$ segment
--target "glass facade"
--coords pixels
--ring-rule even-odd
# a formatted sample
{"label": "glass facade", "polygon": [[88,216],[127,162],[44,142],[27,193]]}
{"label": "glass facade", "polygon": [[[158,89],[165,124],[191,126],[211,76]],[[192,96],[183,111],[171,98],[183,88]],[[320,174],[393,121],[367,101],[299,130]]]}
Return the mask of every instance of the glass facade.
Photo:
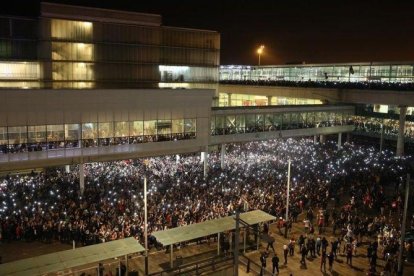
{"label": "glass facade", "polygon": [[252,114],[219,115],[212,116],[211,123],[211,135],[223,135],[249,133],[295,129],[305,128],[326,127],[340,125],[347,125],[352,124],[352,113],[349,111],[298,111],[296,112],[267,112]]}
{"label": "glass facade", "polygon": [[[152,25],[138,22],[133,24],[119,22],[118,16],[127,16],[121,12],[108,10],[109,17],[104,20],[94,20],[94,9],[86,8],[91,10],[91,15],[87,21],[81,16],[76,20],[57,19],[48,14],[39,18],[16,19],[7,17],[0,17],[0,88],[72,88],[79,89],[102,88],[157,88],[161,81],[166,88],[183,82],[205,84],[217,83],[218,79],[220,36],[217,32]],[[112,13],[116,14],[111,22]]]}
{"label": "glass facade", "polygon": [[106,122],[91,122],[79,124],[49,125],[27,126],[0,126],[0,153],[11,153],[18,152],[52,150],[59,148],[89,147],[144,143],[149,142],[175,141],[179,140],[196,139],[196,118],[188,118],[184,119],[170,119],[142,121]]}
{"label": "glass facade", "polygon": [[358,63],[354,64],[332,64],[294,65],[266,66],[240,66],[236,65],[220,66],[220,81],[232,80],[239,81],[246,81],[250,80],[255,81],[263,80],[276,81],[323,81],[346,82],[363,82],[367,81],[390,82],[400,82],[405,83],[414,81],[414,63],[403,64],[377,63]]}
{"label": "glass facade", "polygon": [[[219,93],[219,107],[236,106],[265,106],[269,105],[268,98],[267,96],[254,95],[242,94],[233,94],[229,97],[229,93]],[[276,96],[272,96],[270,100],[271,100],[270,105],[307,105],[322,104],[322,101],[316,99],[294,98]]]}

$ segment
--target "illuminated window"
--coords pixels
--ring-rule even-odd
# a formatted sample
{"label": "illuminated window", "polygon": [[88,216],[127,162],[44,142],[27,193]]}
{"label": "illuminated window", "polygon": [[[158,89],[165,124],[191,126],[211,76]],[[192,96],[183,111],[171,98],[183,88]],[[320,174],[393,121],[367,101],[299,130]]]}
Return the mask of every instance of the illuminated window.
{"label": "illuminated window", "polygon": [[0,62],[0,80],[3,79],[10,79],[8,80],[17,79],[39,79],[40,77],[40,66],[38,62]]}
{"label": "illuminated window", "polygon": [[93,52],[93,48],[94,50],[93,44],[85,43],[72,43],[56,42],[52,42],[52,60],[67,60],[71,61],[75,60],[80,61],[94,61]]}
{"label": "illuminated window", "polygon": [[59,39],[71,39],[81,41],[88,41],[92,40],[93,36],[93,26],[92,22],[71,21],[69,20],[51,19],[51,37]]}

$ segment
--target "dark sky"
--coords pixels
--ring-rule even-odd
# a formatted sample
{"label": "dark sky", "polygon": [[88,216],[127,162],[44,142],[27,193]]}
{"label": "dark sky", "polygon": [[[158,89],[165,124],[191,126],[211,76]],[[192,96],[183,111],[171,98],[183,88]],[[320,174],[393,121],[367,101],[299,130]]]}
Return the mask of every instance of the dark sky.
{"label": "dark sky", "polygon": [[[255,49],[262,43],[266,47],[262,59],[262,64],[282,64],[290,62],[325,63],[383,61],[414,61],[414,1],[382,0],[332,0],[328,1],[308,0],[237,0],[208,1],[196,0],[163,0],[120,0],[116,1],[104,0],[49,0],[52,2],[162,14],[164,25],[215,30],[221,32],[221,64],[257,64],[257,55]],[[39,1],[33,0],[13,0],[9,7],[2,7],[0,13],[25,15],[36,14]]]}

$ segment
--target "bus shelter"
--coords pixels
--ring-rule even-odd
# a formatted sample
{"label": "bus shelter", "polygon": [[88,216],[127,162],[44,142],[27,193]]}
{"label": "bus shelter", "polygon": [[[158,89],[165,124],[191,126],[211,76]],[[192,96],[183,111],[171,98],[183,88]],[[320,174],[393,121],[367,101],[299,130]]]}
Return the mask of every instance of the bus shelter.
{"label": "bus shelter", "polygon": [[125,256],[127,265],[127,258],[129,254],[142,252],[146,250],[133,237],[114,241],[99,244],[87,246],[71,250],[67,250],[20,260],[3,264],[0,265],[0,275],[4,276],[8,275],[12,276],[25,275],[42,275],[50,273],[58,272],[92,263],[96,263],[101,261],[118,257]]}
{"label": "bus shelter", "polygon": [[[170,246],[170,267],[173,268],[173,245],[178,243],[187,241],[216,234],[218,235],[217,246],[217,251],[219,255],[219,250],[220,233],[233,230],[236,228],[236,222],[234,216],[225,217],[206,221],[203,222],[165,230],[152,233],[153,236],[164,246]],[[256,224],[277,219],[275,217],[261,210],[256,210],[240,214],[240,218],[242,221],[250,226]],[[244,249],[246,245],[246,236],[244,233]]]}

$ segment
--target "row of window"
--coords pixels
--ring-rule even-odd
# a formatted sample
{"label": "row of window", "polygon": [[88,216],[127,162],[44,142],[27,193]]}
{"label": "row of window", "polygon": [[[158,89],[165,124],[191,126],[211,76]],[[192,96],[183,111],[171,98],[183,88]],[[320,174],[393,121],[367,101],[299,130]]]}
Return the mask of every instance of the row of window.
{"label": "row of window", "polygon": [[11,18],[0,18],[0,38],[36,38],[38,33],[39,26],[45,30],[50,28],[50,32],[44,31],[43,38],[48,40],[48,35],[56,39],[60,39],[80,41],[101,41],[150,44],[204,48],[219,49],[220,45],[219,33],[166,27],[156,27],[132,25],[115,24],[100,22],[87,22],[44,18],[40,19],[40,23],[36,20],[31,20]]}
{"label": "row of window", "polygon": [[[214,32],[209,32],[194,30],[170,28],[166,27],[155,27],[131,25],[126,25],[96,22],[89,22],[75,21],[56,19],[50,19],[50,25],[51,31],[50,35],[52,39],[90,42],[93,41],[100,41],[124,43],[134,43],[160,45],[186,47],[216,49],[220,48],[219,34]],[[47,28],[47,22],[45,22],[43,27]]]}
{"label": "row of window", "polygon": [[222,66],[220,70],[220,80],[276,80],[299,81],[323,81],[327,80],[334,81],[346,81],[357,82],[371,80],[396,82],[394,81],[406,82],[413,81],[414,75],[414,65],[369,65],[349,65],[313,66],[301,66],[296,65],[288,67],[264,67],[230,66]]}
{"label": "row of window", "polygon": [[172,120],[156,120],[124,122],[111,122],[74,124],[27,126],[0,127],[0,144],[2,152],[15,152],[50,149],[66,147],[78,147],[103,146],[119,144],[166,141],[188,139],[192,139],[196,137],[196,119],[176,119]]}
{"label": "row of window", "polygon": [[211,135],[221,135],[241,133],[250,133],[268,131],[272,131],[305,128],[322,127],[347,124],[351,123],[351,114],[347,112],[292,112],[290,113],[276,113],[254,114],[226,115],[217,115],[212,117],[211,130]]}
{"label": "row of window", "polygon": [[[155,46],[137,45],[107,44],[77,43],[67,42],[52,42],[52,60],[60,60],[101,61],[141,62],[154,63],[191,64],[195,64],[218,65],[219,61],[219,52],[214,50],[183,48],[176,48]],[[49,58],[48,55],[43,58]]]}

